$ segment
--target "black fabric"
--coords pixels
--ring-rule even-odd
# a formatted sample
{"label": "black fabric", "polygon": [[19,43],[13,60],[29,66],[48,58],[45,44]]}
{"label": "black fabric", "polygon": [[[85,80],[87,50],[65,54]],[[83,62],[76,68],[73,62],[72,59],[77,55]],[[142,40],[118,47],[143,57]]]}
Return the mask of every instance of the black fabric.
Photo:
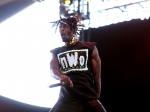
{"label": "black fabric", "polygon": [[[58,58],[60,66],[60,71],[64,74],[68,76],[69,76],[73,83],[73,88],[68,87],[61,87],[59,96],[59,100],[64,101],[73,101],[79,99],[85,100],[86,101],[90,99],[97,98],[98,98],[98,96],[94,89],[93,78],[91,64],[90,60],[91,56],[92,53],[95,45],[95,43],[89,42],[77,42],[76,45],[70,47],[66,47],[64,46],[51,50],[52,53]],[[70,68],[69,62],[70,61],[65,59],[67,59],[66,55],[68,55],[68,57],[74,56],[75,59],[75,52],[77,52],[76,53],[78,57],[77,64],[74,66],[73,64]],[[81,65],[80,61],[82,60],[79,60],[81,58],[83,58],[83,61],[86,63],[81,66],[80,63]],[[83,50],[88,50],[88,54],[86,51]],[[77,51],[73,51],[71,51],[76,49]],[[78,51],[79,50],[81,50],[82,51]],[[71,65],[73,63],[72,61]],[[63,59],[64,61],[61,60]],[[86,62],[84,61],[87,60]]]}
{"label": "black fabric", "polygon": [[87,112],[107,112],[103,105],[101,103],[98,99],[96,100],[97,99],[89,101],[86,103],[85,110]]}
{"label": "black fabric", "polygon": [[58,101],[50,111],[51,112],[85,112],[84,109],[83,105],[79,103],[75,102],[68,102]]}
{"label": "black fabric", "polygon": [[80,100],[79,100],[72,102],[66,102],[58,101],[55,105],[49,112],[107,112],[103,106],[100,102],[99,100],[95,99],[87,102],[84,102]]}

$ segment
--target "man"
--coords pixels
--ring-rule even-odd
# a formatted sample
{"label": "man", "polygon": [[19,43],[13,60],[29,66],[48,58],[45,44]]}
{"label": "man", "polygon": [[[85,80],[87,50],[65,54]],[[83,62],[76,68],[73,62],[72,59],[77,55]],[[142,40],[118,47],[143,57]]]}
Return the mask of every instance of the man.
{"label": "man", "polygon": [[62,40],[65,44],[64,46],[56,48],[52,50],[51,51],[52,55],[52,59],[50,62],[50,70],[52,74],[52,75],[55,79],[59,80],[62,85],[60,89],[59,99],[50,112],[106,112],[105,108],[103,106],[99,101],[101,89],[101,61],[96,47],[94,42],[82,42],[77,40],[76,38],[77,28],[79,20],[76,18],[72,17],[69,18],[60,19],[60,20],[56,22],[59,27],[60,37],[61,35]]}

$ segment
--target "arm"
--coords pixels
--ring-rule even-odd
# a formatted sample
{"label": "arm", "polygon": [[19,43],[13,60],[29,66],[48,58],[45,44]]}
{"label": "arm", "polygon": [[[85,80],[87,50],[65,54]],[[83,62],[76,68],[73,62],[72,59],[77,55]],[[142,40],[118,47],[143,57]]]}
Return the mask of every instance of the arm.
{"label": "arm", "polygon": [[60,72],[59,67],[59,63],[57,57],[53,54],[52,53],[52,58],[50,62],[50,68],[51,76],[57,80],[60,80],[61,84],[63,81],[67,87],[68,86],[73,87],[73,84],[69,77],[61,73]]}
{"label": "arm", "polygon": [[57,80],[61,79],[60,78],[63,74],[60,73],[59,69],[59,65],[57,57],[53,54],[52,53],[52,58],[50,62],[50,68],[51,76]]}
{"label": "arm", "polygon": [[101,88],[101,60],[99,56],[98,50],[97,49],[95,45],[91,58],[92,70],[92,71],[94,78],[94,87],[96,88],[94,88],[97,93],[99,96],[100,98]]}

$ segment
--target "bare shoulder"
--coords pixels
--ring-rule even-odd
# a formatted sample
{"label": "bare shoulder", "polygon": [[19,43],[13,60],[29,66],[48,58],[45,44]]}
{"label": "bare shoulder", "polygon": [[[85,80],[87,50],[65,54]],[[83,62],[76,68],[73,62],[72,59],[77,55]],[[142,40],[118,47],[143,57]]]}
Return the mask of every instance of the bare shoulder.
{"label": "bare shoulder", "polygon": [[51,55],[52,59],[51,57],[52,61],[53,59],[57,59],[57,58],[52,52]]}
{"label": "bare shoulder", "polygon": [[56,56],[52,53],[51,54],[51,58],[50,62],[51,68],[58,66],[58,60]]}
{"label": "bare shoulder", "polygon": [[95,45],[92,53],[92,57],[95,58],[99,57],[99,53],[97,47]]}

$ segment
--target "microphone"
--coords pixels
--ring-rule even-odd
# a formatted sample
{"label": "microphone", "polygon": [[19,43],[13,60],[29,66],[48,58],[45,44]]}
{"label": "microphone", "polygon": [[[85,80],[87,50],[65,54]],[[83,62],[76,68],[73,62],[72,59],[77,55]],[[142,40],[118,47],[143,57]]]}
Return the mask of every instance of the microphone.
{"label": "microphone", "polygon": [[57,84],[53,84],[49,86],[49,88],[58,87],[58,86],[62,86],[62,83],[55,83]]}

